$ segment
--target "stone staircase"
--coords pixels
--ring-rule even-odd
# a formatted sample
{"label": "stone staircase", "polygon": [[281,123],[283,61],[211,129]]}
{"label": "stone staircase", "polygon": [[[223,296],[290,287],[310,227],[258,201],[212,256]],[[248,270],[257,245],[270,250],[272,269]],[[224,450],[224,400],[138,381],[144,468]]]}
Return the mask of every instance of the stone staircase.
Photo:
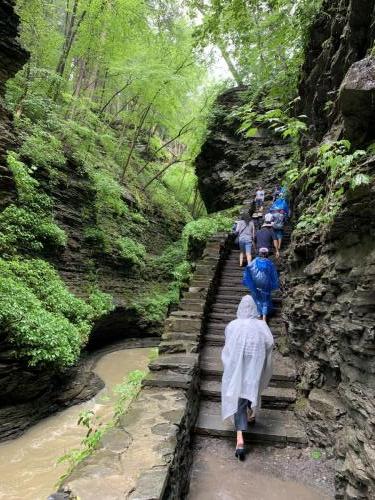
{"label": "stone staircase", "polygon": [[[200,362],[200,378],[201,397],[199,414],[195,430],[196,434],[217,437],[223,437],[235,439],[235,431],[233,425],[229,422],[223,422],[220,413],[220,396],[222,372],[221,351],[224,344],[224,330],[227,323],[235,318],[238,304],[241,299],[248,291],[242,284],[243,270],[239,268],[238,257],[238,251],[233,249],[226,260],[222,269],[215,296],[208,317],[208,321],[202,339]],[[303,430],[297,421],[292,410],[296,399],[295,383],[296,377],[295,368],[291,359],[283,356],[275,349],[274,354],[274,371],[270,386],[262,395],[262,403],[257,415],[257,422],[249,428],[246,438],[249,442],[283,444],[304,445],[307,441]],[[280,314],[282,298],[280,293],[274,297],[275,309],[274,314],[270,320],[269,325],[276,340],[282,333],[282,326],[280,320]],[[288,244],[288,233],[285,244]]]}

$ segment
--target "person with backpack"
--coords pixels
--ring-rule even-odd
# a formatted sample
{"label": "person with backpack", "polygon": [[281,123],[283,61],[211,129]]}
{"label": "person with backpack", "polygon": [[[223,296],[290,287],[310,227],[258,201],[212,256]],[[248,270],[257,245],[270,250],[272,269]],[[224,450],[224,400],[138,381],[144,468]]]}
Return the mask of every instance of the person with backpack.
{"label": "person with backpack", "polygon": [[235,230],[236,238],[238,242],[240,250],[239,263],[241,268],[243,265],[244,255],[246,254],[247,263],[249,264],[252,260],[251,253],[252,246],[255,238],[255,228],[250,216],[247,212],[241,215],[241,220],[237,222]]}
{"label": "person with backpack", "polygon": [[285,218],[285,214],[283,210],[278,210],[273,213],[273,219],[272,226],[274,233],[276,237],[277,245],[277,251],[280,252],[281,247],[283,238],[284,230]]}
{"label": "person with backpack", "polygon": [[263,225],[262,225],[261,229],[256,231],[256,243],[258,248],[267,248],[269,254],[271,254],[275,249],[276,257],[279,258],[279,253],[278,248],[277,239],[272,226],[273,219],[273,215],[271,213],[267,213],[265,216]]}
{"label": "person with backpack", "polygon": [[272,291],[279,289],[279,281],[276,268],[272,261],[268,257],[268,249],[263,247],[259,251],[259,256],[247,266],[244,273],[243,284],[248,287],[253,298],[256,304],[259,315],[264,321],[267,321],[267,317],[272,311],[272,299],[271,295]]}

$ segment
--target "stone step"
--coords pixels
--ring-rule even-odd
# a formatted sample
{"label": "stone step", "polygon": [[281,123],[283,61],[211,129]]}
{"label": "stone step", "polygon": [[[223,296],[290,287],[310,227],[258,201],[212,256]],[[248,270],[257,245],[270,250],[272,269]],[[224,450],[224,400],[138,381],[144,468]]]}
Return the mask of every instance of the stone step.
{"label": "stone step", "polygon": [[[238,307],[239,301],[231,303],[229,303],[215,302],[212,307],[211,310],[212,313],[218,313],[222,312],[226,314],[229,314],[236,315]],[[274,304],[274,308],[273,309],[274,315],[281,311],[281,307],[278,305]]]}
{"label": "stone step", "polygon": [[[232,306],[238,307],[238,305],[243,295],[239,294],[237,295],[218,295],[217,294],[216,299],[213,303],[214,308],[215,307],[217,306],[221,307]],[[279,297],[275,297],[271,299],[275,308],[280,309],[282,304],[282,299]]]}
{"label": "stone step", "polygon": [[[247,442],[253,442],[266,444],[270,444],[274,443],[286,445],[303,445],[307,444],[306,434],[294,415],[292,411],[268,409],[260,409],[257,413],[257,419],[254,425],[249,426],[249,430],[244,436]],[[233,424],[228,420],[223,422],[221,416],[221,407],[220,403],[211,401],[202,401],[198,418],[195,430],[197,434],[225,438],[230,438],[234,440],[236,433]]]}
{"label": "stone step", "polygon": [[[293,361],[288,357],[283,357],[276,349],[273,354],[273,374],[271,386],[288,387],[293,387],[296,379],[296,370]],[[200,369],[203,376],[207,378],[221,379],[223,373],[223,369],[221,359],[221,347],[211,346],[205,346],[202,350],[200,361]]]}
{"label": "stone step", "polygon": [[231,294],[235,293],[236,294],[241,294],[245,295],[249,293],[249,289],[241,284],[237,284],[232,282],[232,284],[227,283],[225,284],[220,283],[219,287],[218,288],[218,293],[220,294],[224,294],[226,293]]}
{"label": "stone step", "polygon": [[[234,303],[238,305],[241,298],[242,298],[243,294],[241,293],[230,295],[226,295],[219,292],[216,296],[214,304],[228,304]],[[282,301],[282,297],[273,297],[272,299],[274,304],[276,305],[277,304],[281,306]]]}
{"label": "stone step", "polygon": [[[261,408],[285,409],[289,408],[296,402],[296,391],[294,388],[274,387],[269,387],[262,393],[261,404]],[[206,379],[201,382],[200,388],[201,394],[204,398],[215,401],[221,401],[221,382],[217,380],[212,380]]]}
{"label": "stone step", "polygon": [[[238,295],[242,296],[248,294],[249,294],[249,289],[246,287],[240,284],[234,284],[236,283],[231,284],[225,283],[227,284],[221,284],[218,288],[217,294],[218,296],[229,295]],[[272,294],[273,299],[274,298],[281,298],[282,296],[282,292],[278,291]]]}
{"label": "stone step", "polygon": [[[215,333],[206,333],[203,338],[203,341],[205,345],[210,346],[223,347],[225,342],[224,337],[224,328],[223,330],[214,332]],[[275,341],[283,337],[283,330],[279,329],[272,328],[272,333]]]}
{"label": "stone step", "polygon": [[[227,322],[231,321],[236,318],[236,316],[235,309],[232,313],[226,310],[222,311],[213,311],[208,315],[209,322]],[[275,320],[271,323],[271,319],[270,324],[275,324]],[[277,311],[273,314],[274,317],[277,312]]]}
{"label": "stone step", "polygon": [[[226,326],[229,321],[217,320],[212,320],[207,323],[206,329],[206,333],[215,334],[222,334]],[[269,321],[268,320],[268,325],[272,331],[283,331],[284,328],[282,323],[280,317],[271,317]]]}

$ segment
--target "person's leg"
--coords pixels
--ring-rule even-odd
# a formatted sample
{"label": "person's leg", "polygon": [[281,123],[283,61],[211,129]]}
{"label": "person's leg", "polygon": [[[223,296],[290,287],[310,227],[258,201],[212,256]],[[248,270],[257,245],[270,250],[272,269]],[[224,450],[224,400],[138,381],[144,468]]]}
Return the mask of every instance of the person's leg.
{"label": "person's leg", "polygon": [[245,249],[244,244],[240,241],[239,244],[240,251],[239,260],[239,264],[241,268],[243,264],[243,262],[244,255]]}
{"label": "person's leg", "polygon": [[251,251],[251,243],[247,243],[246,246],[246,252],[247,264],[250,264],[252,260]]}
{"label": "person's leg", "polygon": [[268,307],[266,302],[264,301],[262,305],[262,320],[266,322],[267,322]]}
{"label": "person's leg", "polygon": [[237,432],[237,448],[243,448],[244,446],[243,432],[247,430],[248,426],[247,415],[248,400],[240,398],[238,402],[238,406],[237,411],[234,416],[235,428]]}

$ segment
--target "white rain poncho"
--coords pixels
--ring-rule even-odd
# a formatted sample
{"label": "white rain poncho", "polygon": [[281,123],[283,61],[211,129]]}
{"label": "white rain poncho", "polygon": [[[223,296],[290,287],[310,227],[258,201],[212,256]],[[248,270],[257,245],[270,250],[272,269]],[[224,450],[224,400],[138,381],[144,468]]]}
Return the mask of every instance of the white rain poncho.
{"label": "white rain poncho", "polygon": [[251,401],[253,410],[257,407],[260,393],[267,387],[272,375],[272,350],[274,342],[272,334],[265,321],[259,320],[256,304],[251,296],[248,295],[242,298],[237,311],[237,319],[229,323],[225,330],[225,345],[222,352],[222,360],[224,368],[222,380],[222,416],[223,420],[235,414],[237,410],[239,397]]}

